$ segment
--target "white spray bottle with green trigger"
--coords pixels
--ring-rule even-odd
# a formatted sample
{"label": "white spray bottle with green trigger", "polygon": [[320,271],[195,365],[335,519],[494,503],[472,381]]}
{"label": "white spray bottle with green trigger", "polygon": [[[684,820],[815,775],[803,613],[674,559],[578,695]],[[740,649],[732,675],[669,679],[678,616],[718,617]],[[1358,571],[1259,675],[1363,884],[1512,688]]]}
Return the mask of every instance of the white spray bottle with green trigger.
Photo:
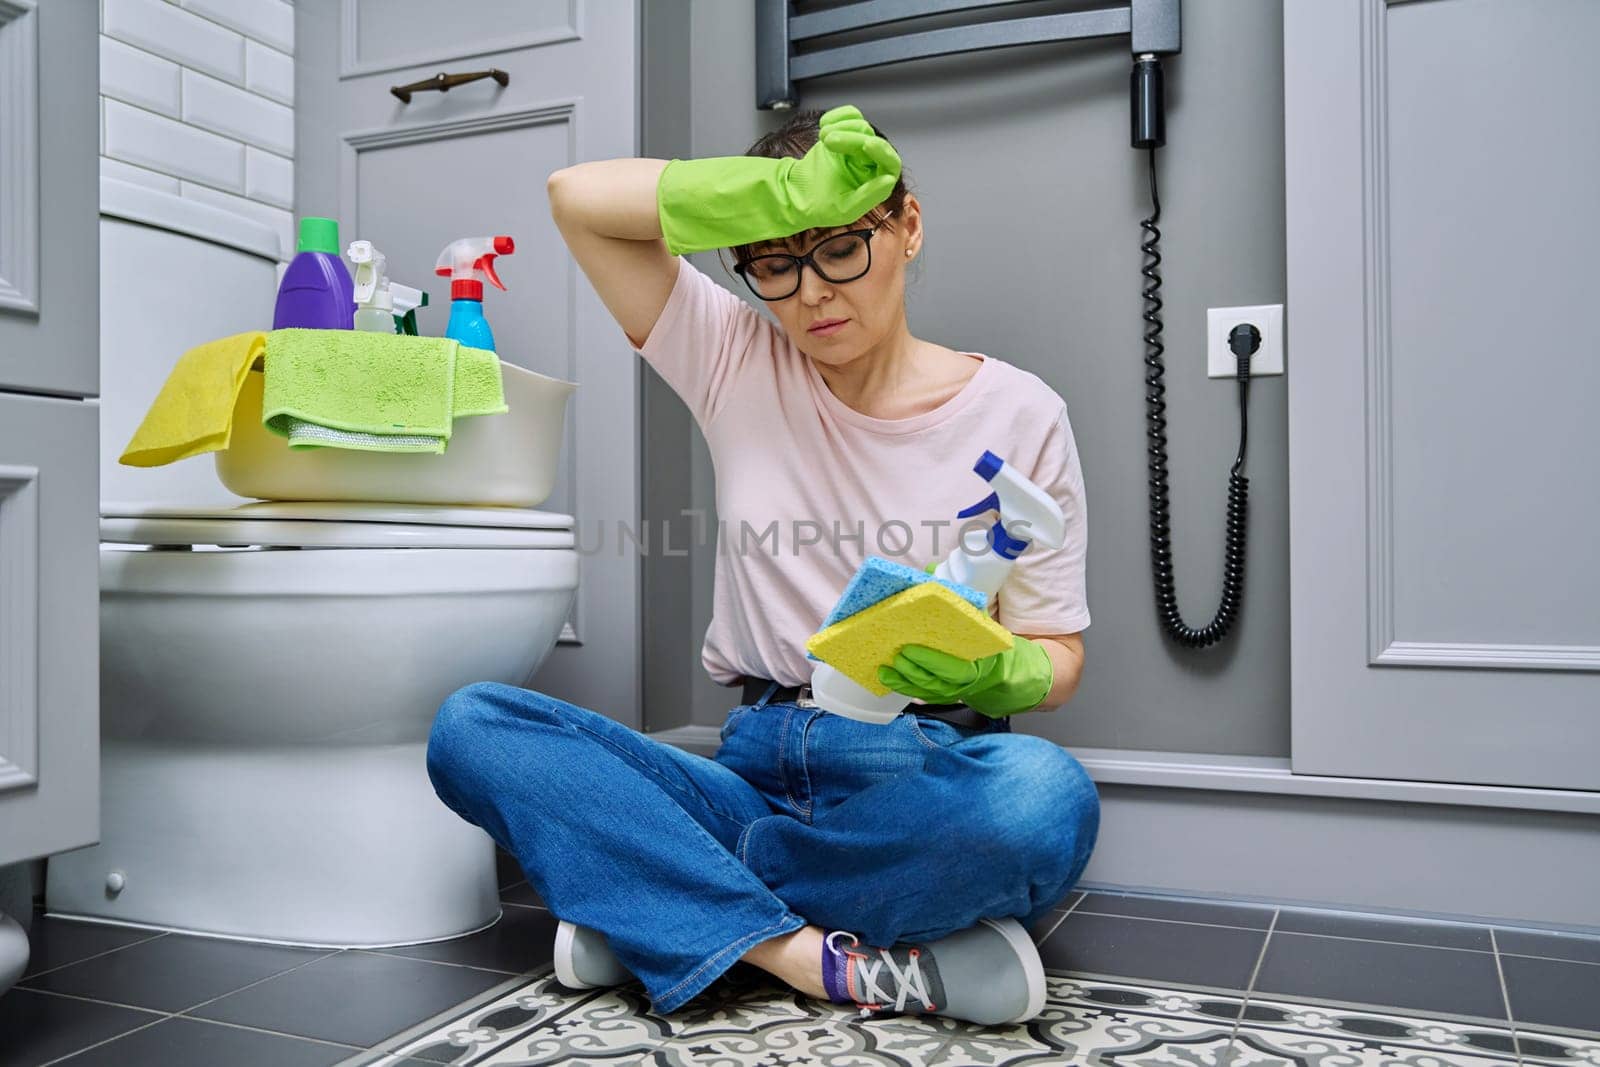
{"label": "white spray bottle with green trigger", "polygon": [[[345,254],[354,266],[354,301],[357,307],[352,327],[357,331],[392,334],[408,332],[402,324],[403,319],[417,308],[428,305],[427,293],[394,283],[386,274],[386,256],[374,247],[371,242],[362,240],[351,243]],[[414,317],[409,320],[412,325],[410,332],[415,333]]]}
{"label": "white spray bottle with green trigger", "polygon": [[[973,470],[993,486],[988,496],[957,513],[963,520],[994,510],[1000,515],[987,532],[983,550],[968,550],[964,526],[958,543],[934,571],[932,577],[966,586],[986,595],[988,603],[999,592],[1018,558],[1034,541],[1048,548],[1060,548],[1065,540],[1065,515],[1052,497],[992,452],[985,451]],[[824,710],[881,726],[892,722],[911,700],[897,691],[878,696],[824,661],[816,666],[811,681],[812,701]]]}
{"label": "white spray bottle with green trigger", "polygon": [[367,240],[353,241],[345,253],[354,267],[354,301],[356,305],[353,327],[356,331],[387,333],[394,334],[393,306],[389,280],[386,274],[386,257]]}

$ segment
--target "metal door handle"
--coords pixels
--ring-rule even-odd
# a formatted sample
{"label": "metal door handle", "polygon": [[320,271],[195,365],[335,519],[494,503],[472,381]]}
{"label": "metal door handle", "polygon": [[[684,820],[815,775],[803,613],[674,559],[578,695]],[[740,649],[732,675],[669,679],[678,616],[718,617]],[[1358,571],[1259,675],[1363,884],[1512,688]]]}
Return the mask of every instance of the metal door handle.
{"label": "metal door handle", "polygon": [[424,79],[404,86],[392,86],[390,92],[404,103],[409,104],[413,92],[435,90],[446,93],[452,87],[491,77],[501,88],[509,85],[509,74],[499,68],[470,73],[448,74],[442,72],[431,78]]}

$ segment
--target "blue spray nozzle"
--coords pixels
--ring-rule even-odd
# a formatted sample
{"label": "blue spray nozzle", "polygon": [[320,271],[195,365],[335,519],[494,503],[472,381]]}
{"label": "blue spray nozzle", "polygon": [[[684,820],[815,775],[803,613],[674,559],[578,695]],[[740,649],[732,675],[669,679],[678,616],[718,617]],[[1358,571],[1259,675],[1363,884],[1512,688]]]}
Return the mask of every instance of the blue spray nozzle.
{"label": "blue spray nozzle", "polygon": [[[989,534],[988,543],[994,555],[1012,562],[1036,540],[1050,548],[1060,547],[1064,536],[1064,518],[1059,507],[1047,494],[1007,465],[1003,458],[986,449],[972,469],[994,487],[984,499],[958,512],[958,517],[964,519],[992,510],[1000,513]],[[1027,532],[1027,540],[1014,535]],[[1013,532],[1006,530],[1009,523]]]}
{"label": "blue spray nozzle", "polygon": [[997,520],[991,530],[990,543],[996,554],[1008,560],[1014,560],[1029,546],[1031,542],[1014,538],[1007,533],[1001,521]]}
{"label": "blue spray nozzle", "polygon": [[[996,554],[1006,559],[1015,560],[1031,542],[1012,537],[1006,532],[1003,520],[997,519],[991,528],[988,540],[990,546]],[[991,510],[1002,511],[998,492],[991,492],[988,496],[974,504],[958,512],[958,518],[968,518]]]}
{"label": "blue spray nozzle", "polygon": [[967,518],[991,510],[1001,511],[999,496],[997,492],[991,492],[988,496],[974,504],[958,512],[958,518]]}

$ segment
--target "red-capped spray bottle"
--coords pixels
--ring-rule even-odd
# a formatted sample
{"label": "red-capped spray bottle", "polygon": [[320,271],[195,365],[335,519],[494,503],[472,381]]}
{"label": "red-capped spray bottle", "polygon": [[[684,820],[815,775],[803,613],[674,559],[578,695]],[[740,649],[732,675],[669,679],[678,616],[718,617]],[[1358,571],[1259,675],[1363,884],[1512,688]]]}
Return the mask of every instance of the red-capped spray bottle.
{"label": "red-capped spray bottle", "polygon": [[495,341],[482,309],[484,279],[503,291],[507,288],[500,280],[494,266],[495,257],[514,253],[514,241],[510,236],[500,235],[489,237],[465,238],[453,242],[444,249],[436,263],[436,275],[451,277],[451,312],[445,336],[468,346],[495,351]]}

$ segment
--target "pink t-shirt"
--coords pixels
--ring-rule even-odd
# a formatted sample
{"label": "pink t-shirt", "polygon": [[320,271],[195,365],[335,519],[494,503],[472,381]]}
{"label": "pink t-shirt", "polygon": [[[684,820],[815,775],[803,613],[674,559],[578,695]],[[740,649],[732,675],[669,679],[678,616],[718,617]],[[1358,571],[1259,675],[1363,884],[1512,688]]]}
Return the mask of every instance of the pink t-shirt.
{"label": "pink t-shirt", "polygon": [[806,657],[805,642],[822,624],[860,564],[871,554],[919,568],[948,555],[963,524],[972,523],[967,543],[977,549],[996,513],[958,521],[957,512],[989,495],[990,487],[972,468],[986,449],[1015,466],[1060,503],[1066,518],[1066,541],[1059,550],[1030,545],[989,607],[1002,626],[1021,634],[1064,634],[1082,631],[1090,622],[1085,593],[1086,513],[1081,470],[1064,400],[1036,375],[991,357],[964,352],[982,363],[957,394],[932,411],[902,419],[881,419],[859,413],[838,398],[782,328],[680,256],[680,272],[658,321],[639,352],[686,403],[707,439],[714,467],[718,522],[712,619],[704,640],[702,663],[716,683],[730,686],[746,675],[796,685],[809,681],[815,662]]}

